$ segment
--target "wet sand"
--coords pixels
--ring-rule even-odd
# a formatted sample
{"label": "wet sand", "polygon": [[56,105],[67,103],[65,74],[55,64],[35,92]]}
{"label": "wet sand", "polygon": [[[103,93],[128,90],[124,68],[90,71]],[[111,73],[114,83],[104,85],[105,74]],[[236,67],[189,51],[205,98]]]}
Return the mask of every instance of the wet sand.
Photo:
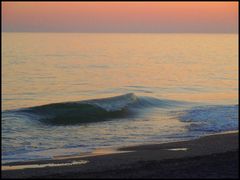
{"label": "wet sand", "polygon": [[[208,136],[193,140],[161,144],[152,144],[118,148],[120,153],[107,154],[103,152],[96,155],[96,154],[79,157],[68,157],[52,160],[45,160],[32,162],[16,163],[10,163],[2,166],[2,178],[85,178],[238,178],[239,162],[239,153],[238,149],[239,143],[238,132],[222,134]],[[25,169],[16,169],[21,166],[29,167]],[[37,168],[36,165],[42,165]]]}

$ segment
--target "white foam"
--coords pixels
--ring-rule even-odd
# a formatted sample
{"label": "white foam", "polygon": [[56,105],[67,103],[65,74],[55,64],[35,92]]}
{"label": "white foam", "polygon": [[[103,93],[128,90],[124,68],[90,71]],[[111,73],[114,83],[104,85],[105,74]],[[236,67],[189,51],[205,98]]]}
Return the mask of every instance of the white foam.
{"label": "white foam", "polygon": [[172,149],[168,149],[166,150],[175,151],[187,151],[189,149],[187,148],[170,148]]}
{"label": "white foam", "polygon": [[40,164],[36,164],[24,165],[20,165],[6,166],[2,166],[2,170],[17,170],[22,169],[37,168],[52,167],[66,166],[77,165],[85,164],[89,162],[90,161],[82,160],[80,161],[73,161],[69,163],[56,163]]}
{"label": "white foam", "polygon": [[227,106],[206,106],[194,108],[190,110],[187,110],[180,118],[181,121],[190,123],[189,129],[195,131],[206,131],[217,132],[224,131],[237,130],[238,128],[238,105],[231,105]]}

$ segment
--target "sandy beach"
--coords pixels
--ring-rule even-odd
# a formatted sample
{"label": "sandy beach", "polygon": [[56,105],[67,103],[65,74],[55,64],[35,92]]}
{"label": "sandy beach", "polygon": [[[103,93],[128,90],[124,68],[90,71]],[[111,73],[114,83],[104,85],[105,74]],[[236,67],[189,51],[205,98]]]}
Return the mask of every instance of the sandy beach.
{"label": "sandy beach", "polygon": [[231,132],[233,133],[220,134],[207,136],[194,140],[160,144],[152,144],[118,148],[119,152],[120,153],[104,152],[104,149],[97,154],[88,155],[80,157],[68,157],[49,160],[35,161],[20,163],[10,163],[2,165],[2,178],[85,178],[238,178],[239,176],[238,172],[239,168],[238,161],[239,157],[238,152],[239,139],[238,138],[238,132]]}

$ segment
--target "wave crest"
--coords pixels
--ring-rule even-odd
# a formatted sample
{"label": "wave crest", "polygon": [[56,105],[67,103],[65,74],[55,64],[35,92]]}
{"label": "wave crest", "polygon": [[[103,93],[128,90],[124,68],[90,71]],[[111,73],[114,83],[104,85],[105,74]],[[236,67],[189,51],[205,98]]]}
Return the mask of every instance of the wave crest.
{"label": "wave crest", "polygon": [[26,114],[30,116],[34,115],[34,119],[38,119],[42,122],[47,124],[56,125],[71,125],[84,123],[97,122],[112,119],[121,118],[125,118],[136,113],[140,109],[152,107],[168,108],[169,107],[179,105],[180,102],[168,100],[161,100],[156,98],[150,97],[139,97],[132,93],[122,95],[113,97],[97,99],[88,100],[73,102],[68,102],[56,103],[38,106],[22,109],[18,112]]}

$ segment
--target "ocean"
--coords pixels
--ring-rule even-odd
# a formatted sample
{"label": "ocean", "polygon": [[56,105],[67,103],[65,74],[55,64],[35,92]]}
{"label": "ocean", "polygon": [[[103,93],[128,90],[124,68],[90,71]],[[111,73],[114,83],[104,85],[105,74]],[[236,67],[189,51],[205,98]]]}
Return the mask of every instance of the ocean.
{"label": "ocean", "polygon": [[113,148],[138,144],[167,142],[187,140],[215,133],[238,130],[238,34],[179,34],[103,33],[2,33],[2,163],[47,159],[71,155],[80,155],[101,148]]}

